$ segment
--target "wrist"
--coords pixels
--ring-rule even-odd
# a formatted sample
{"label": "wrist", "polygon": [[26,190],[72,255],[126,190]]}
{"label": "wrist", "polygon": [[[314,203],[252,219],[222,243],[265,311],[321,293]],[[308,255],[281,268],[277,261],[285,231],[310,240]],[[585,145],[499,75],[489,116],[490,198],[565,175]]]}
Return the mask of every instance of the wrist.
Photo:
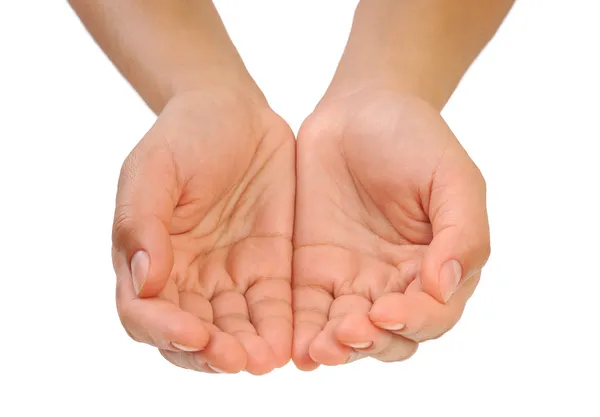
{"label": "wrist", "polygon": [[180,74],[174,78],[163,101],[165,103],[177,97],[187,97],[191,98],[210,97],[235,97],[243,100],[258,106],[268,106],[265,96],[249,74],[245,70],[241,71],[237,71],[231,68],[204,67],[202,70]]}
{"label": "wrist", "polygon": [[236,123],[245,123],[242,121],[256,118],[271,111],[267,101],[262,93],[255,84],[243,83],[227,78],[204,78],[182,86],[168,98],[158,114],[159,116],[169,108],[169,112],[175,111],[181,114],[182,120],[188,120],[193,125],[198,125],[199,121],[210,115],[223,120],[229,119]]}
{"label": "wrist", "polygon": [[441,111],[454,89],[454,82],[443,75],[427,69],[424,63],[428,58],[411,55],[409,50],[403,57],[402,51],[393,51],[380,45],[368,48],[360,46],[349,45],[343,56],[333,79],[325,95],[324,100],[334,99],[366,93],[381,92],[391,93],[401,96],[407,96],[416,97],[428,103],[433,107]]}
{"label": "wrist", "polygon": [[349,39],[327,95],[334,96],[347,94],[353,90],[389,90],[402,94],[416,96],[441,110],[452,93],[462,73],[453,62],[454,58],[447,53],[448,46],[444,43],[443,18],[437,15],[436,6],[427,7],[419,1],[414,3],[392,0],[362,0],[356,10]]}
{"label": "wrist", "polygon": [[417,100],[426,103],[437,111],[441,111],[445,102],[417,82],[412,82],[400,72],[394,72],[389,68],[374,68],[362,74],[336,74],[320,102],[318,107],[325,107],[336,102],[354,102],[358,105],[363,105],[374,100],[385,99],[391,99],[405,101]]}

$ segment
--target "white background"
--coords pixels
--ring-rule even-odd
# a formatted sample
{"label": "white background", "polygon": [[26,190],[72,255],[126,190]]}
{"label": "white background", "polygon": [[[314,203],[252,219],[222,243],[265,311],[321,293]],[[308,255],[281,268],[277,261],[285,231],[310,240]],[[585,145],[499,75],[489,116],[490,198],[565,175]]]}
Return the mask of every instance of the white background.
{"label": "white background", "polygon": [[[493,252],[481,284],[459,325],[442,339],[424,344],[417,355],[404,364],[382,364],[370,360],[304,374],[290,365],[265,377],[204,375],[181,370],[167,363],[152,348],[131,342],[120,326],[114,304],[114,281],[109,250],[115,187],[121,161],[154,121],[154,117],[92,41],[64,1],[0,1],[0,397],[0,415],[162,415],[361,416],[394,415],[425,416],[532,416],[556,411],[556,415],[599,416],[600,368],[600,241],[600,63],[600,4],[591,0],[520,0],[497,36],[472,67],[443,114],[488,180]],[[328,85],[349,30],[355,1],[228,1],[217,2],[231,35],[251,71],[276,110],[296,129]]]}

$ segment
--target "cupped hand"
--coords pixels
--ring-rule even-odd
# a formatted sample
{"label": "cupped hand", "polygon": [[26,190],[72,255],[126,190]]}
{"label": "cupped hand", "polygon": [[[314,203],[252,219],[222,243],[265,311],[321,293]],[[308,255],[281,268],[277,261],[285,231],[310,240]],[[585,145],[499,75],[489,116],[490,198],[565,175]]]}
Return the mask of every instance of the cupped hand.
{"label": "cupped hand", "polygon": [[262,374],[288,363],[291,354],[292,332],[291,291],[290,287],[295,174],[294,162],[295,148],[294,137],[287,124],[264,104],[228,91],[186,93],[174,98],[167,104],[154,125],[126,159],[119,179],[113,234],[113,260],[117,277],[117,306],[123,326],[134,339],[158,347],[165,358],[178,366],[208,372],[237,372],[244,369],[251,373]]}
{"label": "cupped hand", "polygon": [[294,335],[293,360],[300,369],[311,370],[320,364],[337,365],[368,356],[384,361],[398,361],[410,357],[416,350],[419,342],[438,337],[450,329],[458,320],[479,279],[479,274],[489,255],[489,232],[486,209],[485,183],[479,171],[436,110],[420,99],[389,92],[362,92],[323,101],[303,125],[298,136],[296,210],[294,233],[293,289],[294,301]]}

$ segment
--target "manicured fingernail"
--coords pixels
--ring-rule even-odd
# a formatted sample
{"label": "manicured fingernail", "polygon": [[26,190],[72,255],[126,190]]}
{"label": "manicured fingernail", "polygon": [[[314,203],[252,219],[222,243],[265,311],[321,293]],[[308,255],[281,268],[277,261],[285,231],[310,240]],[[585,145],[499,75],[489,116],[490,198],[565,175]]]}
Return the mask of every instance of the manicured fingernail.
{"label": "manicured fingernail", "polygon": [[149,264],[150,262],[148,254],[144,251],[140,250],[133,255],[131,262],[132,279],[134,288],[137,296],[139,294],[145,283],[149,270]]}
{"label": "manicured fingernail", "polygon": [[451,260],[444,263],[440,271],[440,279],[439,277],[440,289],[441,295],[444,302],[445,303],[450,299],[456,290],[462,276],[462,268],[459,262],[455,260]]}
{"label": "manicured fingernail", "polygon": [[404,324],[398,323],[390,323],[376,322],[375,325],[380,328],[383,329],[391,331],[397,331],[402,330],[405,326]]}
{"label": "manicured fingernail", "polygon": [[226,372],[222,370],[208,363],[207,362],[207,366],[215,372],[218,373],[224,373]]}
{"label": "manicured fingernail", "polygon": [[173,342],[170,343],[176,348],[183,351],[188,352],[197,352],[201,350],[196,348],[195,348]]}
{"label": "manicured fingernail", "polygon": [[364,349],[369,348],[372,344],[372,342],[362,342],[360,343],[355,343],[349,344],[351,343],[345,344],[348,346],[355,349]]}

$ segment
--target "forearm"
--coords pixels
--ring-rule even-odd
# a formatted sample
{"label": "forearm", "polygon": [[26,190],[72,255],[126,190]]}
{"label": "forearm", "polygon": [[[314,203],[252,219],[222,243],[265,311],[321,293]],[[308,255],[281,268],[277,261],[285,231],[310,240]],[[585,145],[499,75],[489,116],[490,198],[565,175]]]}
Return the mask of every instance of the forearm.
{"label": "forearm", "polygon": [[242,61],[231,41],[212,2],[208,0],[114,0],[92,1],[88,0],[69,0],[71,5],[96,41],[116,66],[153,110],[158,113],[170,98],[185,91],[224,87],[244,90],[258,99],[263,99],[262,94],[246,70]]}
{"label": "forearm", "polygon": [[357,8],[349,40],[328,94],[334,95],[354,89],[369,87],[380,87],[391,88],[421,97],[439,109],[443,107],[472,62],[494,34],[515,0],[361,0]]}

